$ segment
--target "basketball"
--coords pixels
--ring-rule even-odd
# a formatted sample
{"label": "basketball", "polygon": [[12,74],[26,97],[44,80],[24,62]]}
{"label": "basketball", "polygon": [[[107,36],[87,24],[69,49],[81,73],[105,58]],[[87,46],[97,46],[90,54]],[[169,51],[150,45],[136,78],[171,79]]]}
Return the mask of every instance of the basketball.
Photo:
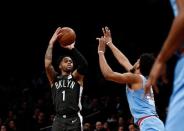
{"label": "basketball", "polygon": [[62,31],[62,35],[60,36],[59,36],[58,40],[61,46],[66,46],[71,44],[75,42],[76,36],[75,32],[72,28],[68,27],[62,27],[60,31],[61,33]]}

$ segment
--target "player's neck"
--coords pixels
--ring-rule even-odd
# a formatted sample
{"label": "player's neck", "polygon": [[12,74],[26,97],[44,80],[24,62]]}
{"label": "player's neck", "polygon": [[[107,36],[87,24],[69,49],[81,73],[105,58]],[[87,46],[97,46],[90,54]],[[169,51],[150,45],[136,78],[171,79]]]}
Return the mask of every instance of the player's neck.
{"label": "player's neck", "polygon": [[62,75],[66,76],[71,75],[71,72],[66,72],[62,71]]}

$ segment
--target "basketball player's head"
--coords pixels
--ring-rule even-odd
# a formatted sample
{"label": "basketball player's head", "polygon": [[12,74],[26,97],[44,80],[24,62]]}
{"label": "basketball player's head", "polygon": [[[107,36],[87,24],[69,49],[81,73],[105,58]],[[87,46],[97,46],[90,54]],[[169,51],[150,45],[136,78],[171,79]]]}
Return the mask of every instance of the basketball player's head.
{"label": "basketball player's head", "polygon": [[153,55],[154,54],[144,53],[144,55],[143,53],[134,65],[132,69],[130,71],[133,73],[140,72],[142,75],[147,76],[149,75],[151,69],[155,59]]}
{"label": "basketball player's head", "polygon": [[74,66],[72,58],[70,56],[64,55],[66,56],[62,56],[58,59],[58,63],[59,69],[62,73],[63,72],[69,73],[73,71],[73,68]]}
{"label": "basketball player's head", "polygon": [[148,76],[150,72],[153,65],[155,59],[153,54],[147,53],[145,53],[141,55],[140,58],[139,64],[140,68],[140,72],[145,76]]}

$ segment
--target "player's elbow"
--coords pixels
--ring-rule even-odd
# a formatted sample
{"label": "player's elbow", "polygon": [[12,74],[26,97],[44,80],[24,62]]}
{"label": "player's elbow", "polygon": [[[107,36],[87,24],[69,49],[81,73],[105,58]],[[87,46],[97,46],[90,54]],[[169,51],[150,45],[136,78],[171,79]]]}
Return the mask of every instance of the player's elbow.
{"label": "player's elbow", "polygon": [[88,62],[85,60],[83,65],[83,69],[87,70],[88,68]]}
{"label": "player's elbow", "polygon": [[87,62],[83,64],[84,65],[79,66],[77,70],[80,74],[85,75],[87,74],[88,70],[88,63]]}
{"label": "player's elbow", "polygon": [[45,68],[49,68],[51,66],[51,62],[45,61]]}
{"label": "player's elbow", "polygon": [[107,71],[107,72],[103,74],[105,79],[108,80],[112,80],[113,76],[113,71]]}
{"label": "player's elbow", "polygon": [[106,75],[104,76],[105,80],[111,80],[111,79],[110,75]]}

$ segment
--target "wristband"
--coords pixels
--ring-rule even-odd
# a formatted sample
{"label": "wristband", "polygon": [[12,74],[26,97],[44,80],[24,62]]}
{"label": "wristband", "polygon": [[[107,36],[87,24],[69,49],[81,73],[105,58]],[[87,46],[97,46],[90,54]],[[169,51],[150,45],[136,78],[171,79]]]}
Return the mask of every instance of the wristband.
{"label": "wristband", "polygon": [[111,43],[112,42],[110,41],[105,44],[107,45]]}
{"label": "wristband", "polygon": [[104,51],[98,51],[98,53],[104,53]]}

